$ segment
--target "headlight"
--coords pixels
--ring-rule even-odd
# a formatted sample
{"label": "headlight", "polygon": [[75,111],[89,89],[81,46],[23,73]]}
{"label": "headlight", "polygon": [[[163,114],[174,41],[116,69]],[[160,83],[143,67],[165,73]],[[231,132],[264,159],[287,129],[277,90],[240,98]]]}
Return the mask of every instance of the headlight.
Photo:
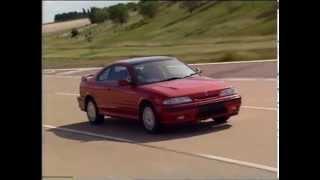
{"label": "headlight", "polygon": [[230,88],[222,90],[219,94],[219,96],[227,96],[231,95],[236,94],[236,92],[233,88]]}
{"label": "headlight", "polygon": [[168,105],[179,104],[183,103],[192,102],[192,99],[189,97],[178,97],[174,98],[171,98],[163,101],[163,104]]}

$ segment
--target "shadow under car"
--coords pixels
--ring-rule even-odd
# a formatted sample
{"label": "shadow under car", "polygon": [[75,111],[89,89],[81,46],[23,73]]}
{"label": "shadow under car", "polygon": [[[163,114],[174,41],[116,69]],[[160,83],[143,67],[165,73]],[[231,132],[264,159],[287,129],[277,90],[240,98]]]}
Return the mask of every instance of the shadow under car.
{"label": "shadow under car", "polygon": [[[88,122],[82,122],[76,123],[60,126],[57,128],[49,129],[46,131],[52,132],[58,136],[63,138],[82,141],[84,142],[93,141],[105,140],[116,141],[116,139],[125,139],[132,142],[139,143],[143,143],[163,141],[174,139],[179,139],[206,134],[213,133],[228,129],[233,126],[227,123],[223,124],[219,124],[213,121],[206,122],[202,122],[197,124],[188,124],[172,126],[163,128],[161,132],[157,134],[148,134],[143,128],[141,124],[131,120],[123,119],[106,118],[104,123],[97,125],[93,125]],[[97,134],[108,137],[114,137],[109,139],[101,137],[91,136],[89,135],[85,136],[85,134],[92,133]],[[76,133],[68,132],[62,129],[73,130],[76,132],[86,132],[84,133]]]}

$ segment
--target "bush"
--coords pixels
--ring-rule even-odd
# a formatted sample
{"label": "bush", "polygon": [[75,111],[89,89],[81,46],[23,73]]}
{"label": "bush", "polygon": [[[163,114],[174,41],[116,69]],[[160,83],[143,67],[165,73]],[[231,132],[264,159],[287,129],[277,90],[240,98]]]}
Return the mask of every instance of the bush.
{"label": "bush", "polygon": [[139,21],[130,25],[131,26],[126,27],[126,30],[131,30],[136,29],[148,23],[143,19]]}
{"label": "bush", "polygon": [[219,61],[222,62],[235,61],[240,59],[239,54],[238,56],[237,52],[230,52],[228,51],[223,54],[222,55],[222,56]]}
{"label": "bush", "polygon": [[133,2],[130,2],[127,4],[128,10],[133,11],[137,11],[138,9],[138,4]]}
{"label": "bush", "polygon": [[94,7],[92,7],[88,17],[89,17],[91,23],[101,23],[107,20],[109,17],[108,9],[104,8],[103,9]]}
{"label": "bush", "polygon": [[209,1],[196,0],[192,0],[194,1],[183,1],[181,5],[184,9],[185,8],[191,13],[196,9],[203,5],[204,4],[208,2]]}
{"label": "bush", "polygon": [[126,5],[122,4],[119,4],[109,7],[109,15],[110,21],[111,19],[113,23],[118,23],[122,24],[127,22],[129,17],[128,8]]}
{"label": "bush", "polygon": [[180,1],[178,0],[171,0],[169,1],[165,1],[166,3],[167,8],[168,7],[173,5],[177,3],[178,2]]}
{"label": "bush", "polygon": [[157,1],[140,1],[139,4],[139,13],[144,17],[151,18],[155,17],[155,16],[158,12],[159,2]]}
{"label": "bush", "polygon": [[71,32],[71,36],[72,38],[78,36],[79,34],[79,30],[75,28],[73,28]]}
{"label": "bush", "polygon": [[90,31],[85,34],[85,38],[88,42],[92,42],[93,38],[92,32]]}

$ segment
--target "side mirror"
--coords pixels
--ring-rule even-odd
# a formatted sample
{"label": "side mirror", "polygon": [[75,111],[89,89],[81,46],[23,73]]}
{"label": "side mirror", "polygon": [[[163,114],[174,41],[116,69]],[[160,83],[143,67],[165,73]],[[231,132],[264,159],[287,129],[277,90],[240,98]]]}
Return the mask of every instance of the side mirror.
{"label": "side mirror", "polygon": [[196,67],[193,69],[197,72],[195,73],[201,74],[202,72],[202,70],[200,68]]}

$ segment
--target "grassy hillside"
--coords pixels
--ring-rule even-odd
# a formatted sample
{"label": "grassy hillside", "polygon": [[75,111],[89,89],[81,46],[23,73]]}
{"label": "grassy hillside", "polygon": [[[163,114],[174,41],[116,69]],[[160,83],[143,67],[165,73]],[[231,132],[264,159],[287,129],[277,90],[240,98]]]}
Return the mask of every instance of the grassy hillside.
{"label": "grassy hillside", "polygon": [[[44,48],[43,55],[43,63],[45,68],[100,66],[107,64],[117,59],[128,57],[154,55],[168,55],[175,56],[189,63],[200,62],[209,62],[243,60],[267,59],[276,58],[276,11],[274,2],[262,1],[221,1],[215,2],[211,1],[199,8],[191,14],[184,9],[180,7],[180,3],[163,3],[160,8],[160,12],[154,19],[144,20],[139,14],[132,12],[128,23],[122,26],[112,24],[111,22],[107,22],[97,25],[93,25],[80,29],[80,35],[75,38],[70,38],[70,31],[42,35]],[[85,37],[87,33],[92,33],[92,41],[89,42]]]}

